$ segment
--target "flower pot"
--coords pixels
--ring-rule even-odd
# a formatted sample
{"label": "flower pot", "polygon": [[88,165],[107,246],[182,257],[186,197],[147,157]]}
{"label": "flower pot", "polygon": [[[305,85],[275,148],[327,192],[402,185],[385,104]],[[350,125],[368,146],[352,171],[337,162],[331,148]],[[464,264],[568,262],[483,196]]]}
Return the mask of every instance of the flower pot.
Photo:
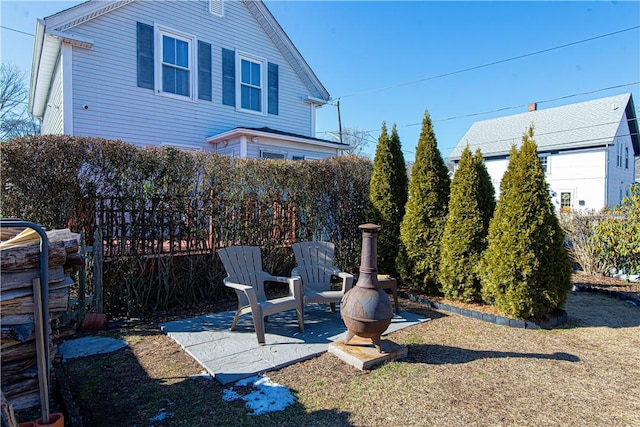
{"label": "flower pot", "polygon": [[99,331],[104,329],[106,324],[106,315],[97,313],[87,313],[82,321],[80,326],[80,330],[86,332],[94,332]]}
{"label": "flower pot", "polygon": [[19,424],[20,427],[42,427],[46,426],[51,427],[64,427],[64,417],[62,413],[50,413],[49,416],[49,424],[43,424],[41,418],[34,422],[24,422]]}

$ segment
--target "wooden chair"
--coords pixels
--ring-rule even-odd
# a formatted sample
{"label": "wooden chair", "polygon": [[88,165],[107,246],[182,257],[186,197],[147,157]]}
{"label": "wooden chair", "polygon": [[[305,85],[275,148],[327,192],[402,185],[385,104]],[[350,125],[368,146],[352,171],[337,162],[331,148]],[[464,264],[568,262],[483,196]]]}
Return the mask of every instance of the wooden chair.
{"label": "wooden chair", "polygon": [[[292,276],[299,276],[302,280],[304,291],[304,304],[319,303],[326,303],[330,304],[331,311],[334,312],[336,303],[340,302],[345,293],[352,288],[354,280],[354,276],[348,273],[340,271],[333,263],[335,248],[333,243],[316,241],[294,243],[292,246],[297,265],[292,272]],[[333,275],[342,279],[342,285],[340,290],[332,290],[330,285]]]}
{"label": "wooden chair", "polygon": [[[296,309],[300,331],[304,332],[302,283],[299,278],[289,277],[272,276],[262,270],[262,262],[260,248],[251,246],[233,246],[218,251],[228,276],[224,279],[224,285],[234,289],[238,298],[238,310],[234,317],[230,330],[234,330],[239,316],[251,312],[259,345],[265,345],[265,330],[264,319],[271,314]],[[289,292],[287,296],[273,299],[267,299],[264,288],[265,281],[280,282],[289,284]]]}

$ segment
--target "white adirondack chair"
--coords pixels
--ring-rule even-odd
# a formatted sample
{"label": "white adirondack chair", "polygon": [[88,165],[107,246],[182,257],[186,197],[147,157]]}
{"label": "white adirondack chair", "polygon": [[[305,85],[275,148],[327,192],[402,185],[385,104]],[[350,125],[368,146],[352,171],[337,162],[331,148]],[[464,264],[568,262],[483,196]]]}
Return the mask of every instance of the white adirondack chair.
{"label": "white adirondack chair", "polygon": [[[239,316],[251,312],[259,345],[265,345],[265,330],[264,321],[267,316],[276,313],[296,309],[300,331],[304,332],[302,283],[299,278],[291,277],[272,276],[262,270],[262,262],[260,248],[252,246],[234,246],[218,250],[218,252],[228,276],[223,281],[226,286],[234,289],[238,298],[238,310],[234,317],[230,330],[234,330]],[[288,296],[272,299],[267,299],[264,288],[265,281],[280,282],[289,284],[289,292]]]}
{"label": "white adirondack chair", "polygon": [[[354,276],[341,270],[333,264],[335,248],[334,244],[330,242],[312,241],[296,243],[292,245],[297,265],[292,271],[292,276],[299,276],[302,280],[304,291],[304,305],[314,303],[326,303],[330,304],[331,311],[334,312],[336,303],[340,302],[345,293],[353,286]],[[342,279],[342,285],[340,290],[332,290],[330,285],[333,275]]]}

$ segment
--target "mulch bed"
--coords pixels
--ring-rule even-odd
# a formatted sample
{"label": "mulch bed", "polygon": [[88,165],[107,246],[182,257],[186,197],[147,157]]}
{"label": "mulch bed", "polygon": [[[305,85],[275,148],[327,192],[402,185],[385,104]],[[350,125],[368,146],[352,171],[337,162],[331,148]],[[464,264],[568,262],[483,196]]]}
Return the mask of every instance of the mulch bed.
{"label": "mulch bed", "polygon": [[606,276],[595,276],[582,273],[574,273],[572,277],[574,285],[575,285],[582,289],[615,293],[616,295],[625,297],[640,304],[640,282],[630,282]]}
{"label": "mulch bed", "polygon": [[[615,278],[599,275],[591,275],[580,272],[572,273],[572,281],[578,290],[585,291],[591,291],[608,294],[630,300],[640,305],[640,282],[629,282]],[[505,317],[510,317],[501,312],[494,307],[490,305],[479,303],[466,303],[458,301],[450,300],[440,296],[434,295],[421,294],[405,288],[402,291],[424,298],[432,302],[444,304],[462,309],[468,310]]]}

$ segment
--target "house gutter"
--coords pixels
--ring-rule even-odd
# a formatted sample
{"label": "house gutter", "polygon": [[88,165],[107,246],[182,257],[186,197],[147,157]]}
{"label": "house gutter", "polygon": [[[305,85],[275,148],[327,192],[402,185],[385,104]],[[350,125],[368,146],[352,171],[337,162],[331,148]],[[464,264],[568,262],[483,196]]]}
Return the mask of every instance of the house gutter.
{"label": "house gutter", "polygon": [[36,30],[35,44],[30,86],[29,109],[29,114],[36,118],[43,118],[46,104],[48,98],[52,82],[52,78],[56,68],[56,63],[60,55],[60,51],[63,44],[85,49],[92,49],[94,44],[93,40],[84,37],[66,33],[52,29],[48,31],[46,21],[38,20]]}
{"label": "house gutter", "polygon": [[292,142],[324,147],[336,148],[342,150],[348,149],[349,147],[345,145],[345,146],[336,147],[336,143],[309,139],[302,137],[298,137],[267,132],[242,128],[235,129],[206,138],[206,143],[216,144],[223,143],[226,141],[243,136],[247,137],[247,140],[253,142],[258,142],[251,139],[254,137],[262,138],[265,140],[287,141]]}
{"label": "house gutter", "polygon": [[306,103],[316,106],[320,107],[326,104],[329,102],[322,99],[321,99],[309,96],[308,96],[303,99],[303,101]]}

